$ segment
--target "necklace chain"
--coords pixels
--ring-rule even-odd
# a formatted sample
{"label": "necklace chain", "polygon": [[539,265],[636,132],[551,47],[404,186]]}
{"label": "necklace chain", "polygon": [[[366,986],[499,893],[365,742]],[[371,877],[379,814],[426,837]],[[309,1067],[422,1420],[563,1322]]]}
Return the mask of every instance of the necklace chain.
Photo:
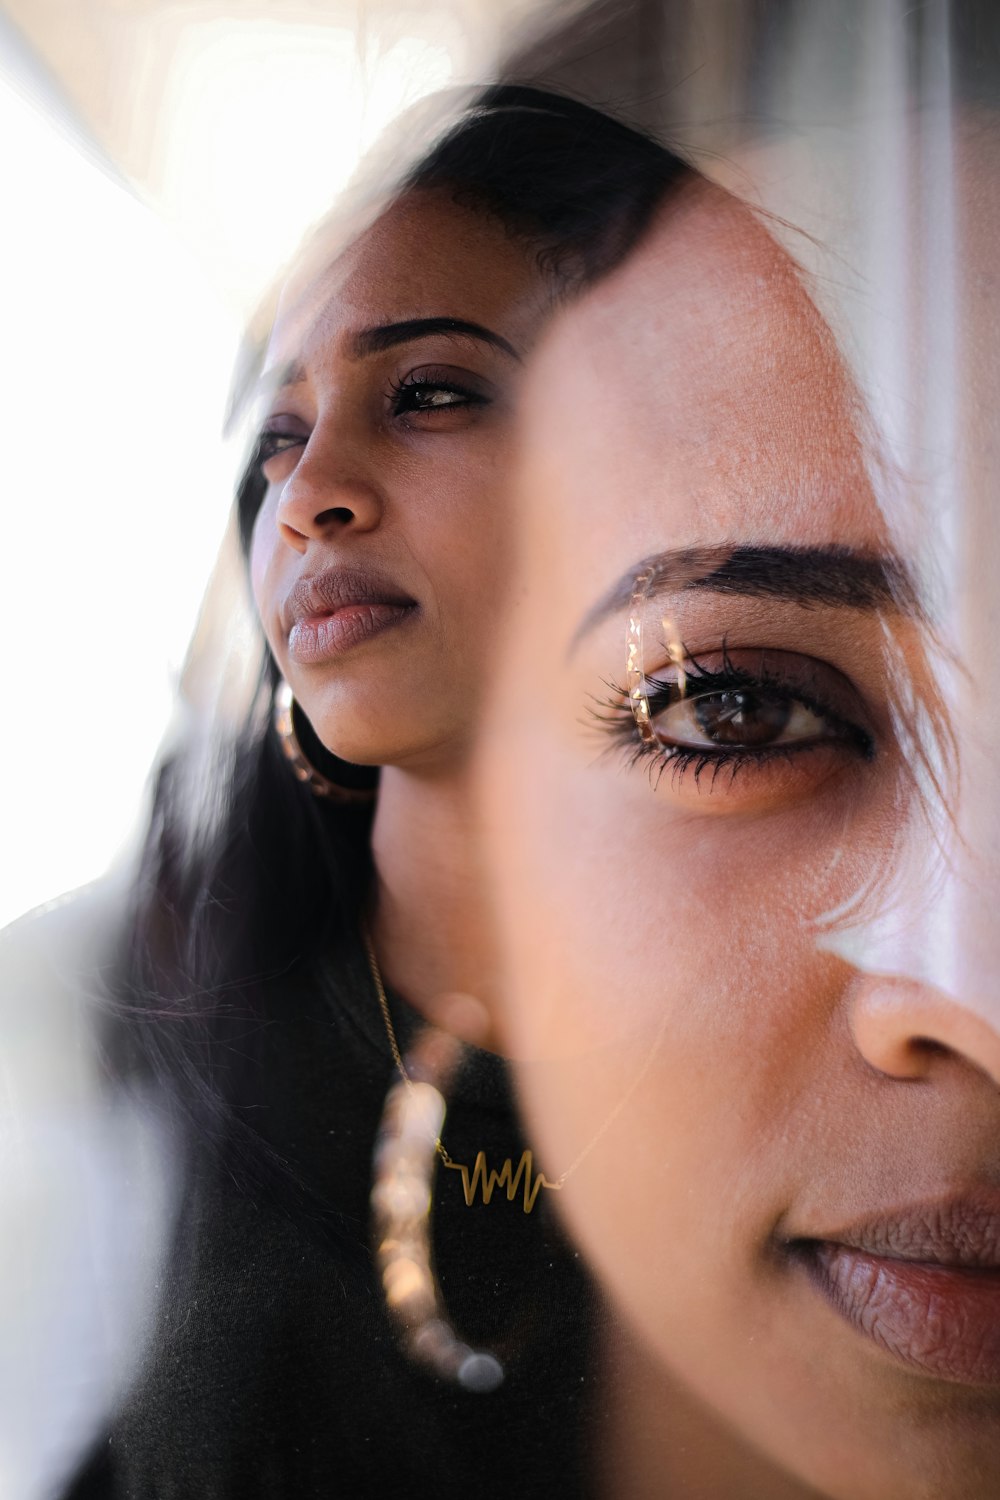
{"label": "necklace chain", "polygon": [[[643,1063],[630,1085],[595,1133],[561,1175],[551,1182],[539,1174],[540,1185],[558,1191],[601,1141],[631,1101],[657,1054],[665,1033],[668,1013],[665,1008],[653,1044],[648,1049]],[[362,922],[362,934],[370,970],[395,1066],[408,1090],[413,1093],[414,1084],[407,1071],[392,1021],[388,1000],[367,922]],[[462,1171],[467,1203],[473,1202],[475,1189],[470,1187],[469,1168],[454,1162],[438,1137],[435,1143],[436,1152],[445,1166]],[[483,1163],[482,1171],[486,1171],[484,1154],[480,1153]],[[473,1168],[473,1179],[478,1169]]]}
{"label": "necklace chain", "polygon": [[[362,921],[362,934],[369,966],[394,1063],[408,1091],[412,1094],[414,1090],[414,1085],[405,1065],[392,1020],[388,1000],[367,922]],[[436,1152],[447,1167],[454,1165],[439,1136],[435,1143]]]}

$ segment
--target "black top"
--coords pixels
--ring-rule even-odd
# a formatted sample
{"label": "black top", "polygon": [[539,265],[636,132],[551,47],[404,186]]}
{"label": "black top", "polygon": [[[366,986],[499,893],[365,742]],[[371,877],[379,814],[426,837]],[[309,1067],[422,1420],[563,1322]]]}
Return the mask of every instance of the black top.
{"label": "black top", "polygon": [[[127,1400],[67,1494],[67,1500],[260,1500],[374,1496],[576,1496],[586,1494],[582,1437],[588,1424],[590,1299],[580,1262],[561,1234],[544,1191],[529,1216],[503,1192],[467,1207],[459,1172],[436,1173],[432,1241],[439,1283],[455,1330],[471,1345],[496,1352],[507,1372],[503,1386],[488,1395],[465,1391],[409,1361],[387,1311],[371,1255],[369,1203],[373,1143],[394,1066],[361,945],[334,965],[306,964],[267,987],[265,1013],[246,1034],[236,1107],[288,1166],[249,1185],[208,1144],[194,1147],[148,1355]],[[472,1051],[451,1092],[443,1140],[454,1158],[471,1162],[482,1148],[493,1163],[524,1149],[503,1064],[491,1054]],[[418,1023],[414,1012],[393,997],[393,1018],[403,1046]]]}

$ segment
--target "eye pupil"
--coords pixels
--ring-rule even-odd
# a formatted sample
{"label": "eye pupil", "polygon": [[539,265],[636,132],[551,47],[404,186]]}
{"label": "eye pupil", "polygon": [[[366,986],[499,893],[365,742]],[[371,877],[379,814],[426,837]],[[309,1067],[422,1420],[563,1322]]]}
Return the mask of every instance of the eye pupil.
{"label": "eye pupil", "polygon": [[792,711],[792,702],[787,698],[752,690],[741,689],[703,695],[693,705],[697,722],[707,737],[717,744],[735,744],[750,747],[768,744],[779,738],[787,728]]}

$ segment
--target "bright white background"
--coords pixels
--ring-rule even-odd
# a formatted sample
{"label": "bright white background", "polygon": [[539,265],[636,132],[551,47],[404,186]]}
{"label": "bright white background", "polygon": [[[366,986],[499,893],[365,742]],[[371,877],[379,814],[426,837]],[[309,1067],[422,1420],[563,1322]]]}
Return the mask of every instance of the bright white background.
{"label": "bright white background", "polygon": [[5,309],[0,388],[3,429],[0,612],[5,710],[0,738],[0,923],[101,873],[136,828],[149,768],[172,711],[178,672],[225,523],[240,455],[220,440],[230,375],[245,319],[261,292],[350,175],[361,151],[400,108],[450,80],[452,65],[447,47],[402,34],[369,65],[348,29],[285,27],[264,20],[239,25],[193,24],[175,53],[158,135],[158,199],[155,213],[79,145],[0,54],[0,192],[5,224],[0,260]]}
{"label": "bright white background", "polygon": [[190,254],[144,206],[95,166],[28,101],[0,77],[0,136],[6,144],[2,157],[4,338],[0,369],[3,430],[0,612],[5,708],[0,746],[0,922],[101,872],[128,833],[138,810],[145,777],[168,716],[175,676],[225,520],[233,465],[218,437],[238,328]]}

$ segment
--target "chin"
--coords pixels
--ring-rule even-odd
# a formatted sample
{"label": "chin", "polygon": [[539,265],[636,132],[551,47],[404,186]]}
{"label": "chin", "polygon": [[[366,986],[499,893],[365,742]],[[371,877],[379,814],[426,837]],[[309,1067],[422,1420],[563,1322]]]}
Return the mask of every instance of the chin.
{"label": "chin", "polygon": [[379,768],[391,762],[391,746],[381,744],[376,740],[361,737],[345,739],[342,735],[329,736],[323,735],[323,742],[330,755],[353,766],[368,768]]}
{"label": "chin", "polygon": [[[373,702],[370,686],[363,696],[342,691],[296,695],[297,707],[309,722],[304,734],[300,731],[303,748],[322,758],[323,752],[357,766],[376,767],[393,764],[398,756],[406,754],[412,734],[402,732],[409,722],[406,708],[393,701],[391,714],[385,712],[386,703],[392,699],[391,686]],[[315,741],[308,735],[311,728]]]}
{"label": "chin", "polygon": [[[332,754],[357,766],[408,769],[432,769],[452,766],[461,750],[469,741],[468,729],[457,725],[445,714],[429,717],[426,702],[410,704],[394,699],[392,715],[371,711],[370,701],[361,706],[347,703],[342,696],[336,705],[329,706],[313,723],[322,745]],[[390,689],[378,705],[378,711],[391,696]]]}
{"label": "chin", "polygon": [[383,732],[368,728],[364,731],[346,732],[342,720],[337,725],[335,731],[321,736],[324,745],[332,755],[359,767],[404,769],[434,766],[443,760],[447,754],[443,737],[433,733],[423,735],[416,733],[404,736],[399,733],[399,725],[387,726]]}

